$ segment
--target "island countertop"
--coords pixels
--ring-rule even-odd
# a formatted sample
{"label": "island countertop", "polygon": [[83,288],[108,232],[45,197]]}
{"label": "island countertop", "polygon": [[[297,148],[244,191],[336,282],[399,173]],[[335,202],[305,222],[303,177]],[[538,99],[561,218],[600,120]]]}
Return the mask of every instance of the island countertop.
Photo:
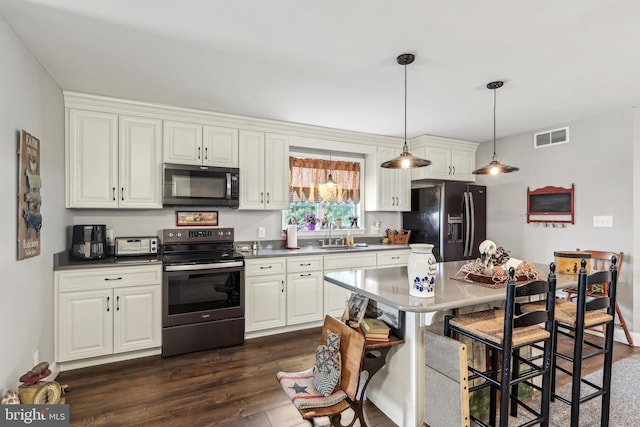
{"label": "island countertop", "polygon": [[[455,261],[451,262],[438,263],[436,276],[435,297],[423,298],[410,296],[406,267],[395,267],[380,269],[364,269],[332,272],[325,274],[325,280],[336,285],[370,298],[402,311],[420,313],[440,311],[496,301],[504,299],[505,289],[501,288],[496,289],[452,279],[462,265],[470,261]],[[577,281],[576,275],[557,274],[557,288],[561,288],[575,285]],[[536,268],[541,272],[541,278],[546,279],[549,271],[548,266],[536,264]]]}

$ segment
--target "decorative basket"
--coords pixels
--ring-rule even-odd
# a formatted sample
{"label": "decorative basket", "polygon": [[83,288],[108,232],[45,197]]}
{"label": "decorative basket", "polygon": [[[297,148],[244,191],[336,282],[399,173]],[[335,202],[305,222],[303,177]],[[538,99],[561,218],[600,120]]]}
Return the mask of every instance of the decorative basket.
{"label": "decorative basket", "polygon": [[408,244],[410,235],[412,230],[400,230],[396,232],[391,231],[387,229],[387,237],[390,244]]}

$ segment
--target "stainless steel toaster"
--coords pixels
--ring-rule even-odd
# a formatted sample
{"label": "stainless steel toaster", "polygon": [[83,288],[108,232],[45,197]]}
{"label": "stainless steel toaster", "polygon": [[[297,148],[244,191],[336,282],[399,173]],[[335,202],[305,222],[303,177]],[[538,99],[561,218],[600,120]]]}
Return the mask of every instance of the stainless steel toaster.
{"label": "stainless steel toaster", "polygon": [[115,237],[114,256],[144,256],[157,255],[160,243],[160,240],[158,236],[150,236],[146,237]]}

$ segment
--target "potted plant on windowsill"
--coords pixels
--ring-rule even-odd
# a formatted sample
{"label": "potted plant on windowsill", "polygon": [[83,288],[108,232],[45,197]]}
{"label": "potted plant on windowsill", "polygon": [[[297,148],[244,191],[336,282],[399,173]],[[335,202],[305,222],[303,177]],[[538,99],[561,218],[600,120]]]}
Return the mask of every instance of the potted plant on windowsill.
{"label": "potted plant on windowsill", "polygon": [[303,227],[307,230],[315,230],[315,226],[317,222],[316,214],[312,213],[306,213],[304,217],[305,226]]}

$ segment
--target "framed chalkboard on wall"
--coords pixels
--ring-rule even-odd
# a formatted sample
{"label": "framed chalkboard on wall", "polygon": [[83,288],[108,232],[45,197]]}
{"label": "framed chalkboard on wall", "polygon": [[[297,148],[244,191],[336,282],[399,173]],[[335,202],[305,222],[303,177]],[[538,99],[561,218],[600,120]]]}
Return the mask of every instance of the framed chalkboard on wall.
{"label": "framed chalkboard on wall", "polygon": [[527,223],[535,222],[574,223],[574,184],[569,188],[549,186],[534,190],[527,189]]}

